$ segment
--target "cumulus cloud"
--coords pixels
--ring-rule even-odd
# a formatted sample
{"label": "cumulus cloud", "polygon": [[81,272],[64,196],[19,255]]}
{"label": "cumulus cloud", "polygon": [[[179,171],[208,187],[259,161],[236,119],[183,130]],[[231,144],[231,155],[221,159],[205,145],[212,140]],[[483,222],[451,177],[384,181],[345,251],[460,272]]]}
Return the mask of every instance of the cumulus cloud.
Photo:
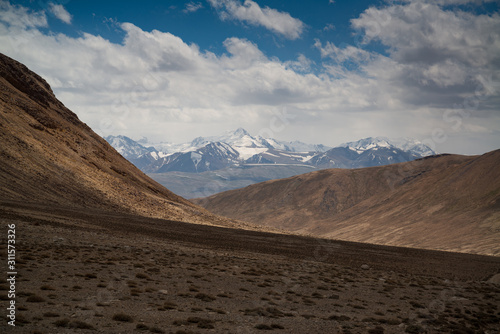
{"label": "cumulus cloud", "polygon": [[[472,12],[464,12],[458,7],[445,7],[440,5],[462,4],[469,1],[442,1],[437,3],[433,1],[408,1],[375,8],[368,8],[357,18],[350,21],[360,37],[353,45],[338,46],[330,42],[315,41],[315,45],[324,59],[324,70],[332,77],[341,79],[349,88],[349,92],[365,90],[366,94],[365,100],[367,110],[401,110],[401,114],[412,115],[421,122],[414,128],[406,124],[405,128],[414,130],[418,127],[429,130],[432,143],[438,143],[444,147],[451,141],[432,139],[432,132],[444,131],[447,138],[454,138],[458,144],[458,133],[468,133],[473,139],[480,129],[489,129],[489,135],[485,135],[491,142],[494,125],[499,126],[500,117],[492,112],[500,107],[500,17],[497,12],[489,15],[477,15]],[[387,48],[386,55],[366,51],[367,43],[376,42]],[[491,126],[484,126],[484,120],[488,120]],[[491,149],[496,145],[489,144]]]}
{"label": "cumulus cloud", "polygon": [[368,9],[357,19],[353,19],[352,23],[355,28],[364,30],[366,43],[376,39],[389,47],[392,57],[399,62],[408,63],[421,62],[427,64],[432,64],[447,60],[455,60],[469,66],[479,67],[494,64],[500,57],[500,16],[496,13],[491,15],[477,15],[461,11],[445,10],[436,5],[416,2],[408,5],[397,5],[381,9],[373,8]]}
{"label": "cumulus cloud", "polygon": [[210,4],[219,11],[220,19],[232,19],[245,22],[255,26],[262,26],[289,39],[296,39],[300,37],[305,27],[304,23],[301,20],[291,17],[289,13],[284,13],[268,7],[261,8],[257,3],[251,0],[245,0],[243,4],[238,0],[209,0]]}
{"label": "cumulus cloud", "polygon": [[[390,80],[414,89],[414,97],[421,93],[432,96],[442,93],[441,103],[446,104],[451,101],[445,97],[460,99],[467,93],[474,93],[478,85],[488,77],[496,80],[500,80],[500,16],[496,13],[489,15],[476,15],[458,10],[446,10],[434,4],[418,1],[403,5],[394,5],[383,8],[369,8],[358,18],[351,21],[354,28],[362,30],[364,34],[363,43],[377,41],[388,47],[389,57],[386,62],[392,63],[385,74],[380,73],[373,65],[378,64],[379,59],[368,65],[366,69],[373,75],[391,76]],[[488,91],[483,89],[482,94],[493,95]],[[425,99],[418,98],[422,103],[426,103]]]}
{"label": "cumulus cloud", "polygon": [[67,24],[71,24],[72,18],[71,14],[67,12],[63,5],[51,3],[49,5],[49,9],[52,14],[53,14],[60,20]]}

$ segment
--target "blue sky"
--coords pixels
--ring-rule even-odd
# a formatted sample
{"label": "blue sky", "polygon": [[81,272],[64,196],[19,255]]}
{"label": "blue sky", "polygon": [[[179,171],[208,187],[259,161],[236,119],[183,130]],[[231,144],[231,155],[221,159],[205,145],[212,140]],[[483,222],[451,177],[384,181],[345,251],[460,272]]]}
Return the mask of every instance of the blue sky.
{"label": "blue sky", "polygon": [[125,1],[42,0],[10,1],[0,0],[0,52],[20,61],[44,77],[61,100],[100,135],[121,134],[137,139],[146,136],[152,141],[184,142],[199,136],[207,136],[242,127],[255,135],[261,134],[283,140],[296,140],[333,146],[368,136],[411,137],[421,140],[439,152],[478,154],[500,147],[500,19],[497,1],[465,0],[347,1],[208,0],[200,1]]}

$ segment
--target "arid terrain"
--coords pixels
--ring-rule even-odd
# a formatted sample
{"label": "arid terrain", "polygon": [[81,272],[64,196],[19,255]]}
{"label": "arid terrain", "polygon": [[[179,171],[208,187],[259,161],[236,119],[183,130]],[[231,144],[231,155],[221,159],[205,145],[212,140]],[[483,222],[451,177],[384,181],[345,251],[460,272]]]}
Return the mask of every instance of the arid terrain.
{"label": "arid terrain", "polygon": [[[16,329],[9,328],[4,320],[0,325],[3,331],[21,333],[140,333],[257,333],[269,330],[280,333],[497,333],[500,329],[500,284],[500,258],[494,257],[379,246],[189,224],[95,210],[80,211],[68,208],[54,208],[3,201],[0,206],[1,225],[16,223],[18,255],[17,309]],[[6,283],[0,285],[3,304],[8,287]]]}
{"label": "arid terrain", "polygon": [[500,154],[500,149],[480,156],[439,155],[413,161],[385,166],[350,170],[342,169],[329,169],[278,180],[269,181],[199,199],[193,201],[213,212],[229,217],[294,232],[321,237],[379,244],[492,255],[500,255]]}
{"label": "arid terrain", "polygon": [[[0,221],[4,237],[0,237],[1,268],[6,278],[15,275],[15,284],[7,280],[0,283],[0,304],[3,311],[0,333],[259,333],[263,331],[283,333],[498,333],[500,329],[500,257],[392,247],[271,232],[274,228],[250,224],[216,215],[181,198],[153,181],[128,162],[56,99],[46,82],[21,64],[0,54]],[[7,308],[15,302],[14,313]],[[15,328],[7,322],[15,320]]]}

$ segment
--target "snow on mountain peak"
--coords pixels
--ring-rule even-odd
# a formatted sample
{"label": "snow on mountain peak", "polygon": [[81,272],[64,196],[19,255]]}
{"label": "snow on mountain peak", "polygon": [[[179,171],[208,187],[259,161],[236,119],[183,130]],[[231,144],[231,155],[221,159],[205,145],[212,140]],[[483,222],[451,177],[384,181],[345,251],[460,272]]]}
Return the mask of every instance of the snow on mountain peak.
{"label": "snow on mountain peak", "polygon": [[241,128],[239,128],[233,132],[234,135],[242,137],[243,136],[250,136],[250,134],[244,129],[240,127]]}
{"label": "snow on mountain peak", "polygon": [[[412,138],[390,139],[383,137],[370,137],[351,142],[345,143],[332,149],[323,145],[312,145],[298,141],[286,142],[260,136],[253,137],[244,128],[239,128],[234,131],[228,131],[219,136],[199,137],[190,142],[182,144],[163,143],[155,144],[148,144],[154,147],[146,147],[125,136],[109,136],[105,139],[125,157],[134,161],[149,171],[162,171],[177,170],[193,172],[200,172],[219,169],[234,164],[246,163],[279,164],[304,164],[329,168],[342,166],[352,168],[357,168],[363,166],[373,166],[390,163],[406,161],[435,154],[433,150],[421,142]],[[356,153],[339,153],[338,148],[346,148]],[[340,160],[336,154],[344,154]],[[353,160],[347,163],[345,159]]]}
{"label": "snow on mountain peak", "polygon": [[112,146],[122,155],[126,158],[144,154],[148,154],[157,151],[152,147],[146,147],[142,145],[128,137],[120,135],[118,136],[108,136],[104,138],[108,143]]}
{"label": "snow on mountain peak", "polygon": [[391,139],[384,137],[369,137],[357,141],[345,143],[342,144],[338,147],[343,147],[348,148],[359,153],[372,149],[385,148],[389,148],[393,147],[404,151],[408,151],[415,154],[422,156],[427,156],[437,154],[432,149],[421,142],[417,140],[410,138],[405,138]]}

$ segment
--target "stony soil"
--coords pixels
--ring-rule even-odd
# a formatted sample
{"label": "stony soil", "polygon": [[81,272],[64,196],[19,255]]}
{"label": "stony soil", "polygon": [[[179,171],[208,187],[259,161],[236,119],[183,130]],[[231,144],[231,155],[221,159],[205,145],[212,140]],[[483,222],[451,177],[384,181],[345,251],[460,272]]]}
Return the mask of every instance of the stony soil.
{"label": "stony soil", "polygon": [[[17,269],[16,296],[17,315],[15,330],[4,321],[0,325],[1,332],[15,333],[258,333],[270,331],[278,333],[498,333],[500,329],[500,285],[485,281],[500,272],[500,258],[369,245],[203,226],[90,210],[83,212],[71,209],[3,202],[0,206],[1,227],[6,236],[7,224],[16,224]],[[6,307],[8,284],[0,284],[2,309]],[[3,240],[1,254],[6,254]],[[4,260],[1,269],[6,272]]]}

